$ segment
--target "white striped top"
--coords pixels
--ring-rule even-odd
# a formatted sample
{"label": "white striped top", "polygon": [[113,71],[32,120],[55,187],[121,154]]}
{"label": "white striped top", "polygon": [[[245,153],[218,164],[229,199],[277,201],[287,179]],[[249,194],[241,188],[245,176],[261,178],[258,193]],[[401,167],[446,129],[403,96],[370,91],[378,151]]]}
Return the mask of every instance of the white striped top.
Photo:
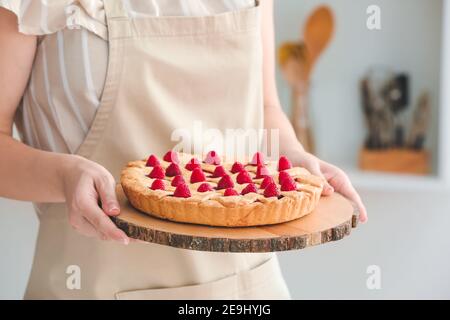
{"label": "white striped top", "polygon": [[[104,86],[108,63],[107,24],[102,0],[0,0],[0,6],[14,12],[18,18],[20,32],[39,36],[39,43],[30,79],[16,116],[16,123],[23,142],[40,149],[66,153],[75,153],[83,141],[95,116]],[[255,5],[255,0],[118,0],[123,2],[129,16],[137,19],[152,16],[203,16],[248,8]]]}

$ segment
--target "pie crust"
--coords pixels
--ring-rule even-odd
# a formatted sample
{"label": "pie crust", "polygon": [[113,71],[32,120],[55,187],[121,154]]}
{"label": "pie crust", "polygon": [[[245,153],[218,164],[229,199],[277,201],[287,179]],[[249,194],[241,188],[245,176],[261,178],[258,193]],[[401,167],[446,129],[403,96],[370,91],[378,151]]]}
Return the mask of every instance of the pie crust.
{"label": "pie crust", "polygon": [[[124,192],[132,206],[145,213],[164,219],[180,222],[215,226],[238,227],[277,224],[300,218],[312,212],[317,205],[321,195],[324,183],[323,179],[312,175],[305,168],[295,167],[285,170],[296,181],[296,191],[280,191],[279,197],[265,197],[260,185],[263,179],[256,179],[256,166],[246,163],[244,165],[258,189],[258,193],[248,193],[241,196],[241,192],[248,184],[238,184],[236,180],[237,175],[230,172],[233,163],[221,163],[234,182],[234,188],[240,195],[234,196],[224,196],[224,190],[216,190],[217,184],[220,179],[211,177],[216,165],[202,163],[203,158],[189,154],[179,153],[179,165],[183,177],[190,190],[191,196],[186,198],[174,196],[175,187],[171,186],[172,177],[164,177],[165,183],[165,190],[154,190],[150,188],[154,179],[147,177],[153,168],[146,166],[146,160],[130,161],[121,173],[121,182]],[[200,162],[201,168],[205,174],[206,180],[214,189],[213,191],[197,192],[198,187],[204,182],[190,183],[191,171],[185,169],[185,164],[195,156]],[[278,178],[278,161],[267,161],[265,165],[280,190]],[[160,164],[165,170],[171,163],[160,158]]]}

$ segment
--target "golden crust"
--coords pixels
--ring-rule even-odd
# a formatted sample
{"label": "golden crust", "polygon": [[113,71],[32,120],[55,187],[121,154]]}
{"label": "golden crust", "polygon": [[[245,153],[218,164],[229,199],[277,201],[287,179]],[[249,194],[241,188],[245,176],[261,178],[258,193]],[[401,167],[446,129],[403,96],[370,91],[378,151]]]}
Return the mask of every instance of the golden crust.
{"label": "golden crust", "polygon": [[[153,179],[147,177],[152,168],[145,167],[145,160],[129,162],[122,172],[121,183],[124,191],[132,206],[145,213],[161,218],[179,222],[191,223],[215,226],[240,227],[275,224],[290,221],[304,216],[310,213],[315,209],[322,193],[323,179],[312,175],[305,169],[296,167],[288,170],[290,174],[297,182],[297,191],[281,192],[281,197],[266,198],[262,194],[262,189],[257,193],[227,197],[223,196],[223,190],[215,190],[211,192],[201,193],[196,191],[200,183],[189,184],[192,196],[188,198],[179,198],[173,196],[174,187],[170,186],[170,180],[166,184],[166,190],[150,190]],[[183,160],[190,157],[182,156],[180,166],[185,181],[189,182],[190,172],[184,169],[184,164],[189,160]],[[277,183],[276,162],[269,162],[268,167]],[[213,185],[217,183],[218,179],[207,177],[207,182]],[[246,186],[235,183],[235,189],[239,192]],[[254,172],[253,167],[246,167],[254,179]],[[204,172],[211,172],[211,168],[202,165]],[[167,167],[169,163],[161,161],[162,167]],[[232,165],[224,164],[225,169],[229,169]],[[235,182],[236,175],[229,174]],[[262,182],[255,179],[256,184]]]}

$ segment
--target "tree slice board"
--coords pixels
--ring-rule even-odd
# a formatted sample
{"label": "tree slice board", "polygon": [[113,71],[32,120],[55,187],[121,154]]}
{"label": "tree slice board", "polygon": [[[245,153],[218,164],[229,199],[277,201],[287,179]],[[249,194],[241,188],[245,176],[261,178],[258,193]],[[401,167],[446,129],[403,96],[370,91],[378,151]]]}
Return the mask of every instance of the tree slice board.
{"label": "tree slice board", "polygon": [[337,193],[328,197],[322,197],[316,210],[310,214],[299,219],[281,224],[253,227],[241,227],[237,228],[223,227],[213,227],[201,225],[181,223],[161,219],[141,212],[132,207],[124,194],[122,188],[119,184],[116,190],[121,207],[121,215],[112,218],[115,224],[130,237],[137,240],[191,250],[219,252],[267,252],[295,250],[339,240],[350,234],[352,228],[357,226],[359,215],[354,206],[345,198]]}

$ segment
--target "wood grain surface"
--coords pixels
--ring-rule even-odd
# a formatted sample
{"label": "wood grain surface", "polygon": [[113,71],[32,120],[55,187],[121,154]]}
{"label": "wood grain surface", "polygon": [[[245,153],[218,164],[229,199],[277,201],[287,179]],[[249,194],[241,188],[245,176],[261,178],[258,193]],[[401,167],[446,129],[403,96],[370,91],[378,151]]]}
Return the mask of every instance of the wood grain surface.
{"label": "wood grain surface", "polygon": [[213,227],[173,222],[154,217],[138,211],[131,206],[123,192],[122,188],[119,184],[116,190],[121,207],[121,215],[112,218],[116,225],[132,238],[147,242],[192,250],[219,252],[266,252],[295,250],[339,240],[350,234],[351,230],[357,226],[359,215],[357,211],[351,203],[339,194],[335,194],[329,197],[322,197],[316,210],[303,218],[281,224],[255,227],[232,228],[222,227]]}

